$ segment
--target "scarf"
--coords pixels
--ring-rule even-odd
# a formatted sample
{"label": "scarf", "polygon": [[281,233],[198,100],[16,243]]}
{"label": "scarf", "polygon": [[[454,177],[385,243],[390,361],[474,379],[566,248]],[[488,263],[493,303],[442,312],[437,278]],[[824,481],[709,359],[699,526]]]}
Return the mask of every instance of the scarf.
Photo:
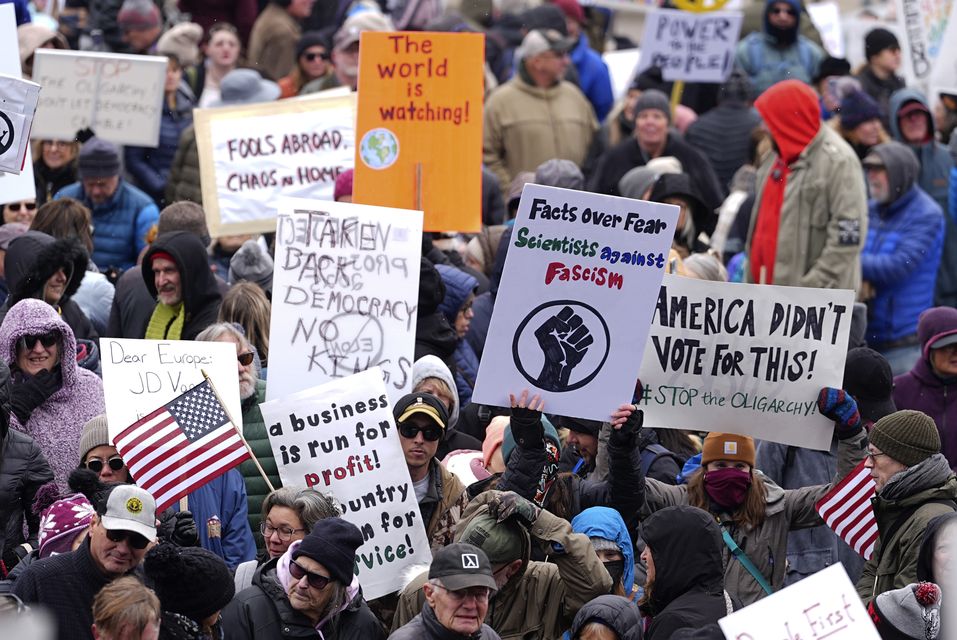
{"label": "scarf", "polygon": [[171,306],[158,302],[149,321],[145,336],[146,339],[163,340],[180,340],[184,323],[183,302],[175,306]]}
{"label": "scarf", "polygon": [[761,283],[761,269],[765,269],[764,284],[773,284],[773,277],[780,220],[788,176],[790,172],[788,165],[778,156],[769,174],[763,190],[752,240],[750,259],[753,283]]}

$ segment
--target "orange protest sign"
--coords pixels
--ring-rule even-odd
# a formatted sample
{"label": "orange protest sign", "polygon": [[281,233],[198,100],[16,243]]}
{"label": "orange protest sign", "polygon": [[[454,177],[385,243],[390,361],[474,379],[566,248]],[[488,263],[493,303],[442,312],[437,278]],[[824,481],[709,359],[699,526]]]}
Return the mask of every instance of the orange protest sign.
{"label": "orange protest sign", "polygon": [[481,229],[482,114],[484,86],[484,35],[417,32],[363,32],[361,37],[353,201],[357,203],[425,211],[424,230],[476,232]]}

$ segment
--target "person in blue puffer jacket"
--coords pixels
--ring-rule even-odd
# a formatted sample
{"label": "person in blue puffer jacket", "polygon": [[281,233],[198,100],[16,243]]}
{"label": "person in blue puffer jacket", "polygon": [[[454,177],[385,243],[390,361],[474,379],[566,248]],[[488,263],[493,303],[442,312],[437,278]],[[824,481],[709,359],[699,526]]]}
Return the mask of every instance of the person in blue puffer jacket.
{"label": "person in blue puffer jacket", "polygon": [[951,135],[949,150],[955,166],[951,168],[948,203],[945,218],[946,223],[945,246],[940,266],[935,294],[935,306],[957,307],[957,135]]}
{"label": "person in blue puffer jacket", "polygon": [[195,100],[191,88],[182,81],[182,68],[178,59],[174,54],[166,53],[168,63],[165,81],[158,147],[126,146],[124,150],[126,169],[138,187],[145,192],[161,207],[165,205],[164,193],[182,132],[192,123],[192,110],[195,105]]}
{"label": "person in blue puffer jacket", "polygon": [[479,362],[477,355],[469,343],[464,338],[467,333],[473,316],[472,307],[478,282],[474,277],[452,266],[439,264],[435,265],[446,288],[446,294],[438,309],[447,319],[457,333],[457,343],[453,356],[455,367],[455,381],[461,407],[471,403],[472,392],[477,377]]}
{"label": "person in blue puffer jacket", "polygon": [[79,181],[63,188],[54,196],[54,200],[69,197],[78,200],[92,212],[93,230],[93,262],[104,272],[112,270],[126,270],[135,264],[140,253],[146,246],[146,236],[153,225],[158,224],[159,208],[146,193],[122,179],[120,175],[120,159],[118,149],[111,143],[94,136],[84,144],[80,151],[78,161],[78,173]]}
{"label": "person in blue puffer jacket", "polygon": [[867,343],[889,360],[894,376],[909,371],[920,354],[920,344],[917,335],[917,324],[920,313],[933,306],[933,293],[943,246],[944,218],[940,206],[916,183],[920,167],[917,158],[911,149],[899,142],[888,142],[876,146],[864,160],[870,191],[868,232],[861,259],[865,298],[871,292],[867,330]]}

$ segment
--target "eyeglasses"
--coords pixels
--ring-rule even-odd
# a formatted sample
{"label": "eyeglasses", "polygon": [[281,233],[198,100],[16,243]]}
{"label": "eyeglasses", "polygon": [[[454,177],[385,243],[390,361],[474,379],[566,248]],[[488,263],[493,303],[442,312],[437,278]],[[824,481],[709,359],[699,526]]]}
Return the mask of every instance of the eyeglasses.
{"label": "eyeglasses", "polygon": [[140,550],[146,548],[150,541],[145,537],[140,534],[134,532],[121,530],[111,530],[107,529],[105,534],[109,540],[115,543],[119,543],[125,540],[132,549]]}
{"label": "eyeglasses", "polygon": [[463,601],[469,598],[473,598],[480,602],[484,602],[488,601],[490,594],[490,588],[478,586],[457,590],[452,590],[440,585],[433,585],[445,591],[454,601]]}
{"label": "eyeglasses", "polygon": [[867,458],[873,462],[874,462],[876,458],[883,456],[884,456],[888,455],[884,453],[874,453],[870,451],[866,452],[866,458]]}
{"label": "eyeglasses", "polygon": [[410,439],[414,439],[419,432],[421,432],[425,440],[431,442],[438,441],[442,436],[442,429],[436,426],[431,426],[424,428],[408,423],[404,423],[399,425],[398,429],[401,436]]}
{"label": "eyeglasses", "polygon": [[263,537],[266,538],[271,537],[273,533],[277,533],[281,541],[285,542],[289,541],[292,535],[297,532],[306,531],[306,528],[300,528],[294,529],[287,527],[277,528],[273,527],[265,522],[260,523],[260,531]]}
{"label": "eyeglasses", "polygon": [[21,210],[21,206],[26,211],[31,211],[36,210],[37,206],[35,202],[28,202],[22,203],[16,202],[18,203],[10,203],[6,205],[11,212],[18,212]]}
{"label": "eyeglasses", "polygon": [[306,576],[309,586],[319,590],[323,589],[332,581],[331,577],[322,575],[317,573],[309,572],[294,560],[290,562],[289,570],[292,577],[298,581]]}
{"label": "eyeglasses", "polygon": [[111,470],[115,471],[119,471],[126,466],[120,455],[115,455],[105,462],[98,458],[92,458],[87,460],[85,464],[86,468],[98,474],[103,470],[104,466],[108,465]]}
{"label": "eyeglasses", "polygon": [[237,359],[241,365],[246,366],[250,365],[253,361],[254,357],[254,352],[245,352],[238,355]]}
{"label": "eyeglasses", "polygon": [[331,57],[329,53],[324,52],[320,53],[308,52],[304,53],[302,57],[308,62],[314,62],[317,58],[328,61]]}
{"label": "eyeglasses", "polygon": [[38,340],[44,348],[49,348],[55,345],[58,339],[58,333],[54,332],[47,332],[47,333],[35,335],[30,334],[22,336],[18,341],[18,348],[26,350],[33,350]]}

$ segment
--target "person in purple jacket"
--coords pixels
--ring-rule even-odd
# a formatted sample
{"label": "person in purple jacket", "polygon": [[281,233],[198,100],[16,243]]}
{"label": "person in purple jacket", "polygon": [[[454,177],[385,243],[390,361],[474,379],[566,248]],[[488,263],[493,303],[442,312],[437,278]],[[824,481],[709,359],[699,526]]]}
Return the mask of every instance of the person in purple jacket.
{"label": "person in purple jacket", "polygon": [[921,356],[910,372],[895,377],[893,397],[898,409],[912,409],[921,411],[933,418],[939,431],[942,445],[941,450],[952,467],[957,469],[957,309],[950,307],[935,307],[922,312],[918,322],[918,336],[922,349]]}

